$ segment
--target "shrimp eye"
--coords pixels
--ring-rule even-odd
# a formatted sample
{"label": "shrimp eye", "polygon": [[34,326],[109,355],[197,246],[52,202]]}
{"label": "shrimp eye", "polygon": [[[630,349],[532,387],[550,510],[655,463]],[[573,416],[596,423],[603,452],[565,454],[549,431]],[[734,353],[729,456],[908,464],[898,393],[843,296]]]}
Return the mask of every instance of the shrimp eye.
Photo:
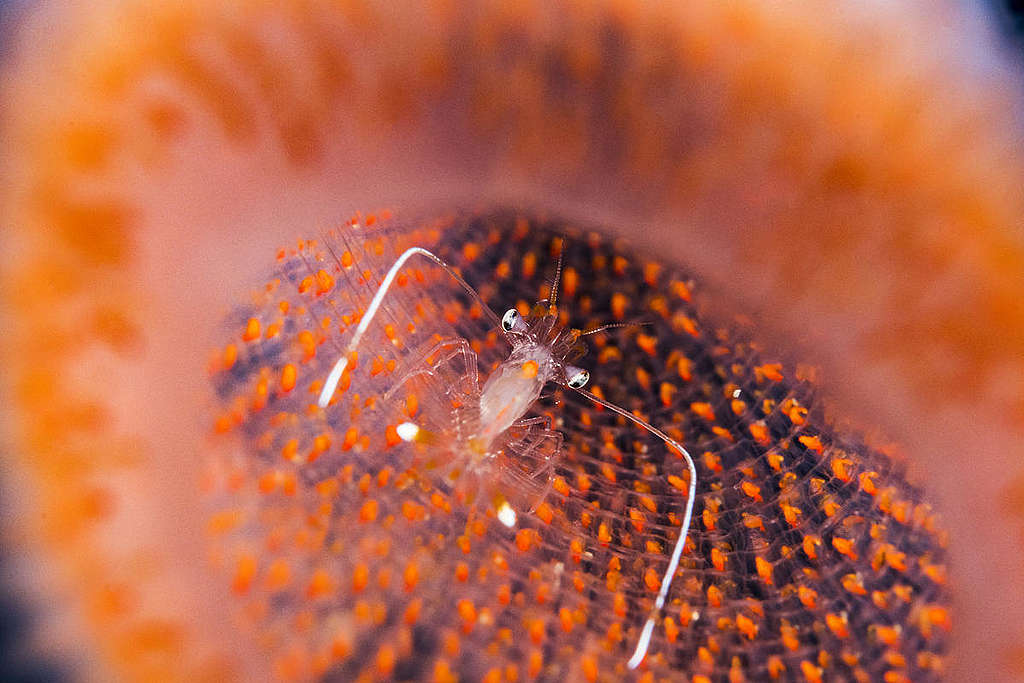
{"label": "shrimp eye", "polygon": [[585,386],[589,382],[590,373],[585,369],[571,366],[566,369],[567,384],[570,388],[579,389]]}
{"label": "shrimp eye", "polygon": [[506,311],[501,320],[502,328],[506,331],[511,331],[515,328],[521,319],[520,315],[516,309],[513,308]]}

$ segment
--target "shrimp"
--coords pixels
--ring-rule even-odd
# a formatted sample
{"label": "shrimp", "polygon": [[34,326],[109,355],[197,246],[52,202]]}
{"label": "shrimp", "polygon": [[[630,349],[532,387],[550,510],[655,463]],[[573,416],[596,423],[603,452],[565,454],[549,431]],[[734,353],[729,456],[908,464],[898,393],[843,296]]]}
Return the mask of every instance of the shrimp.
{"label": "shrimp", "polygon": [[[512,351],[491,373],[481,388],[476,380],[476,356],[466,339],[441,339],[423,353],[423,368],[411,371],[384,395],[387,403],[399,389],[419,376],[430,376],[451,390],[469,373],[468,388],[459,396],[448,428],[429,430],[421,422],[405,421],[396,428],[400,439],[458,455],[466,466],[452,469],[453,480],[469,474],[485,480],[490,464],[506,454],[528,452],[541,443],[549,443],[548,464],[560,449],[563,436],[544,424],[545,418],[525,417],[548,383],[552,382],[577,393],[650,432],[685,459],[689,472],[689,487],[681,529],[655,599],[627,665],[635,670],[645,659],[654,628],[659,619],[681,559],[691,521],[695,498],[697,474],[693,460],[684,446],[648,422],[584,389],[590,378],[589,371],[573,364],[586,350],[581,338],[618,325],[603,326],[587,332],[566,327],[561,321],[557,301],[561,264],[560,256],[549,300],[538,301],[525,317],[512,307],[499,318],[472,286],[436,254],[419,246],[406,249],[387,271],[346,348],[328,374],[318,400],[319,407],[326,409],[358,350],[363,336],[378,313],[404,265],[416,256],[432,262],[453,278],[480,306],[486,317],[500,329]],[[498,520],[510,528],[515,525],[517,513],[500,491],[492,499],[496,506]]]}

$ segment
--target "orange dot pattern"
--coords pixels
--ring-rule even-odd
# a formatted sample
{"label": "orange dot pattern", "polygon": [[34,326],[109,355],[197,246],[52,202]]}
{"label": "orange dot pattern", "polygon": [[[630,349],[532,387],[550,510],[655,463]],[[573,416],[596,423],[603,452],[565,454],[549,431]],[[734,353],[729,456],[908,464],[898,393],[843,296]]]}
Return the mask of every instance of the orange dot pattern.
{"label": "orange dot pattern", "polygon": [[[682,270],[563,226],[500,212],[420,222],[358,216],[316,241],[285,249],[255,305],[242,306],[228,318],[223,346],[212,353],[212,382],[220,406],[210,428],[236,447],[210,457],[211,525],[217,528],[214,555],[281,678],[475,680],[690,678],[694,680],[932,680],[940,677],[951,618],[944,565],[946,536],[922,493],[906,481],[894,449],[834,426],[806,371],[764,356],[743,321],[710,322],[700,310],[700,284]],[[458,385],[478,370],[482,382],[508,348],[477,307],[439,270],[411,260],[350,364],[328,409],[314,403],[324,380],[397,252],[413,244],[438,250],[498,312],[547,293],[560,248],[571,285],[562,290],[558,313],[566,324],[585,330],[619,319],[649,323],[592,335],[592,353],[578,363],[590,368],[594,392],[660,427],[694,453],[699,476],[693,528],[647,658],[637,673],[624,667],[655,597],[682,521],[688,475],[680,455],[626,420],[559,388],[535,407],[565,438],[557,450],[527,446],[531,431],[514,427],[492,458],[452,450],[450,432],[464,427],[456,404],[472,391]],[[396,425],[412,418],[433,427],[430,437],[410,445],[397,438]],[[475,470],[498,484],[466,490],[450,482]],[[466,338],[477,367],[439,341]],[[495,511],[506,502],[518,511],[514,529],[499,523]],[[254,321],[280,333],[246,339]],[[509,264],[520,264],[518,277],[508,277]]]}

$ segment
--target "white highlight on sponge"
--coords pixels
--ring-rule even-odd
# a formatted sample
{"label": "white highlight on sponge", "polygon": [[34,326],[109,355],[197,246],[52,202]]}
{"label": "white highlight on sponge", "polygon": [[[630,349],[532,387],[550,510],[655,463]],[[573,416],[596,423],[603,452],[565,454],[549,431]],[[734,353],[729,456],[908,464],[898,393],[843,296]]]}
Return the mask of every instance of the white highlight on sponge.
{"label": "white highlight on sponge", "polygon": [[396,426],[396,431],[398,435],[403,441],[410,442],[414,440],[418,436],[420,429],[416,424],[409,422],[404,422]]}
{"label": "white highlight on sponge", "polygon": [[513,508],[506,501],[502,503],[497,512],[497,519],[507,527],[512,528],[516,524],[517,516]]}

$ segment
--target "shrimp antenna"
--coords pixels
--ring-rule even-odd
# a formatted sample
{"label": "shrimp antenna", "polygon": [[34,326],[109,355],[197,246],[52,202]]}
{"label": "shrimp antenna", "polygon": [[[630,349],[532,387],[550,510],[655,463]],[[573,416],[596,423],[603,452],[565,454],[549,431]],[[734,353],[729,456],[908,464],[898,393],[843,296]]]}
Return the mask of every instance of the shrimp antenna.
{"label": "shrimp antenna", "polygon": [[610,329],[649,325],[652,323],[646,322],[631,322],[629,323],[614,323],[606,324],[594,329],[584,332],[579,335],[581,337],[589,336]]}
{"label": "shrimp antenna", "polygon": [[347,366],[349,354],[356,349],[370,324],[379,311],[384,298],[388,293],[398,274],[408,260],[415,256],[424,257],[437,265],[450,275],[456,282],[480,304],[485,314],[494,326],[500,326],[499,318],[475,290],[451,267],[439,257],[430,251],[420,247],[411,247],[402,253],[388,271],[367,308],[356,330],[345,351],[332,368],[326,380],[318,400],[318,405],[325,409],[333,396]]}
{"label": "shrimp antenna", "polygon": [[550,297],[550,306],[556,306],[558,297],[563,260],[564,250],[564,244],[561,240],[559,243],[559,251],[555,274],[552,285]]}
{"label": "shrimp antenna", "polygon": [[682,527],[660,587],[655,603],[648,616],[633,654],[627,664],[629,669],[636,669],[644,659],[647,653],[654,627],[659,617],[681,558],[691,521],[695,498],[697,475],[694,463],[688,451],[679,443],[644,420],[632,414],[620,407],[582,389],[569,387],[581,395],[642,427],[661,439],[669,446],[681,453],[688,465],[690,476],[688,496]]}

